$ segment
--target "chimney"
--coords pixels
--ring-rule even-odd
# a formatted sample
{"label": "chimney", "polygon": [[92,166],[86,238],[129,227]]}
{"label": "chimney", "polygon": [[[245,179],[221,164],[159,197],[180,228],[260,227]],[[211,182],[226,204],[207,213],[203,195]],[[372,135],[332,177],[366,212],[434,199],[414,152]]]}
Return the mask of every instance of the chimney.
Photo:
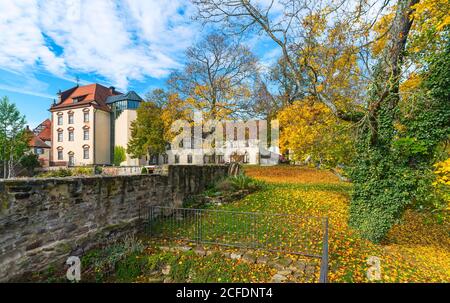
{"label": "chimney", "polygon": [[111,95],[114,95],[115,93],[115,87],[114,86],[110,86],[109,89]]}
{"label": "chimney", "polygon": [[62,93],[60,89],[57,94],[58,96],[58,104],[61,103],[62,99]]}

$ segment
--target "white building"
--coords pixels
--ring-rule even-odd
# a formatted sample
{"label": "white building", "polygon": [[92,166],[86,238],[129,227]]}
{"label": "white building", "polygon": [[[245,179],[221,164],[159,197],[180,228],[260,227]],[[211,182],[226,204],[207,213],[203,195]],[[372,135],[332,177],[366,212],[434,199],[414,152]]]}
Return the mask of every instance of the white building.
{"label": "white building", "polygon": [[[136,93],[132,92],[125,94],[118,92],[112,87],[108,88],[99,84],[92,84],[83,86],[77,86],[62,92],[58,93],[58,100],[50,109],[52,116],[52,149],[50,165],[55,166],[112,165],[114,146],[120,146],[126,148],[131,136],[130,126],[132,121],[136,118],[136,110],[142,100]],[[146,163],[138,159],[133,159],[127,155],[127,159],[120,165],[138,165]]]}

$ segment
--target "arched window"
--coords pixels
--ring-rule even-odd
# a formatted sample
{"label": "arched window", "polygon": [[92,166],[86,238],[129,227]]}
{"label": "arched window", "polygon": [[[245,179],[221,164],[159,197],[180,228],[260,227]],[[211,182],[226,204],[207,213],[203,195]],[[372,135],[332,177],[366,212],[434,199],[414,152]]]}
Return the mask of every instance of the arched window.
{"label": "arched window", "polygon": [[59,161],[63,161],[64,160],[63,153],[63,147],[59,146],[58,148],[57,146],[57,158]]}
{"label": "arched window", "polygon": [[73,127],[69,127],[68,130],[68,140],[70,141],[74,141],[74,129]]}
{"label": "arched window", "polygon": [[89,126],[85,125],[84,127],[83,125],[83,140],[85,140],[85,141],[90,139],[90,137]]}
{"label": "arched window", "polygon": [[68,114],[68,124],[74,124],[74,115],[73,111],[69,111]]}
{"label": "arched window", "polygon": [[85,108],[84,110],[83,108],[83,119],[84,123],[90,122],[89,121],[89,110],[90,112],[89,108]]}
{"label": "arched window", "polygon": [[83,159],[85,159],[85,160],[90,158],[90,149],[89,145],[84,145],[83,148]]}
{"label": "arched window", "polygon": [[57,115],[57,124],[59,125],[63,125],[63,114],[62,112],[58,112]]}
{"label": "arched window", "polygon": [[71,166],[75,166],[75,159],[74,152],[70,151],[68,154],[69,161],[68,165]]}
{"label": "arched window", "polygon": [[249,163],[249,155],[247,151],[244,153],[243,163]]}
{"label": "arched window", "polygon": [[63,142],[63,129],[59,128],[57,131],[57,141],[59,142]]}

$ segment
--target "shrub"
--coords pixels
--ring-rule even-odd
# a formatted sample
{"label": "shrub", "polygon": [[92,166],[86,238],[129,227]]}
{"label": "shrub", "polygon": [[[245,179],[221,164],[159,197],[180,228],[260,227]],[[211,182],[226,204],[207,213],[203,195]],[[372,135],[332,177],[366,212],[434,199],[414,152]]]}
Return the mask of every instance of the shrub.
{"label": "shrub", "polygon": [[225,192],[233,190],[233,185],[230,179],[228,178],[227,178],[220,181],[216,184],[215,189],[221,192]]}
{"label": "shrub", "polygon": [[72,175],[75,176],[89,176],[94,174],[94,168],[90,167],[79,167],[72,169]]}
{"label": "shrub", "polygon": [[[144,246],[141,241],[137,240],[135,237],[127,235],[122,241],[119,241],[110,245],[104,249],[98,250],[94,250],[86,254],[82,259],[82,264],[88,267],[92,267],[95,273],[95,277],[97,281],[101,281],[109,274],[120,267],[120,272],[117,277],[126,280],[136,273],[137,270],[140,269],[141,261],[131,259],[144,251]],[[134,264],[139,264],[139,267],[135,269],[130,268]],[[120,262],[124,262],[124,264],[120,265]]]}
{"label": "shrub", "polygon": [[243,174],[239,174],[239,175],[231,177],[228,179],[232,187],[236,190],[256,190],[261,188],[264,186],[264,182],[257,180],[254,179]]}
{"label": "shrub", "polygon": [[40,167],[41,167],[41,164],[40,164],[38,155],[34,154],[28,154],[23,156],[20,162],[21,165],[28,170],[29,173],[32,174],[35,168]]}
{"label": "shrub", "polygon": [[126,150],[124,147],[120,146],[115,146],[114,149],[114,153],[113,164],[116,166],[120,166],[120,164],[126,160]]}
{"label": "shrub", "polygon": [[50,178],[57,177],[55,178],[62,177],[68,177],[73,175],[72,170],[63,168],[61,168],[61,169],[49,171],[40,174],[36,177],[45,178]]}
{"label": "shrub", "polygon": [[141,174],[148,174],[149,173],[147,168],[146,167],[142,167],[141,172]]}

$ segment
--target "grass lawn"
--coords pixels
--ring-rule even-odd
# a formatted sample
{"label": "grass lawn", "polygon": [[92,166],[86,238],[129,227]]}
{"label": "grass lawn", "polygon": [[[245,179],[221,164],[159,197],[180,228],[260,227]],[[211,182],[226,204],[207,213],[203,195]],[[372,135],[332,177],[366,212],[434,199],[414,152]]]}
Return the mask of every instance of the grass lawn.
{"label": "grass lawn", "polygon": [[[374,244],[361,238],[347,226],[349,197],[352,189],[351,184],[340,182],[336,176],[326,171],[289,166],[260,167],[248,165],[245,169],[246,175],[265,181],[269,184],[262,190],[253,193],[238,201],[215,208],[215,209],[269,213],[286,213],[294,215],[288,219],[271,221],[272,230],[268,231],[259,228],[266,225],[251,225],[249,231],[258,230],[259,238],[266,243],[295,243],[296,218],[307,216],[329,217],[329,282],[369,282],[366,273],[369,267],[367,261],[370,256],[380,257],[381,273],[381,282],[450,282],[450,220],[439,220],[433,214],[409,210],[405,215],[403,221],[392,229],[384,244]],[[154,282],[160,280],[161,271],[166,267],[171,282],[269,282],[277,270],[263,264],[247,264],[241,261],[223,257],[222,253],[236,250],[220,247],[217,252],[206,256],[198,256],[192,251],[173,251],[161,250],[161,246],[184,245],[177,241],[156,242],[152,239],[144,238],[141,249],[136,253],[128,254],[126,258],[120,258],[112,254],[99,258],[88,257],[87,263],[96,264],[92,272],[97,273],[96,281],[106,279],[97,275],[105,269],[105,263],[98,265],[98,260],[122,260],[109,267],[114,267],[113,274],[105,280],[114,281]],[[220,235],[230,226],[214,220],[214,229],[207,233]],[[271,234],[280,234],[284,236],[279,239],[270,239]],[[179,229],[185,232],[190,232],[189,224]],[[236,226],[241,229],[239,219],[235,218]],[[298,279],[294,281],[305,282],[312,281],[307,279]],[[256,236],[249,232],[250,237]]]}

